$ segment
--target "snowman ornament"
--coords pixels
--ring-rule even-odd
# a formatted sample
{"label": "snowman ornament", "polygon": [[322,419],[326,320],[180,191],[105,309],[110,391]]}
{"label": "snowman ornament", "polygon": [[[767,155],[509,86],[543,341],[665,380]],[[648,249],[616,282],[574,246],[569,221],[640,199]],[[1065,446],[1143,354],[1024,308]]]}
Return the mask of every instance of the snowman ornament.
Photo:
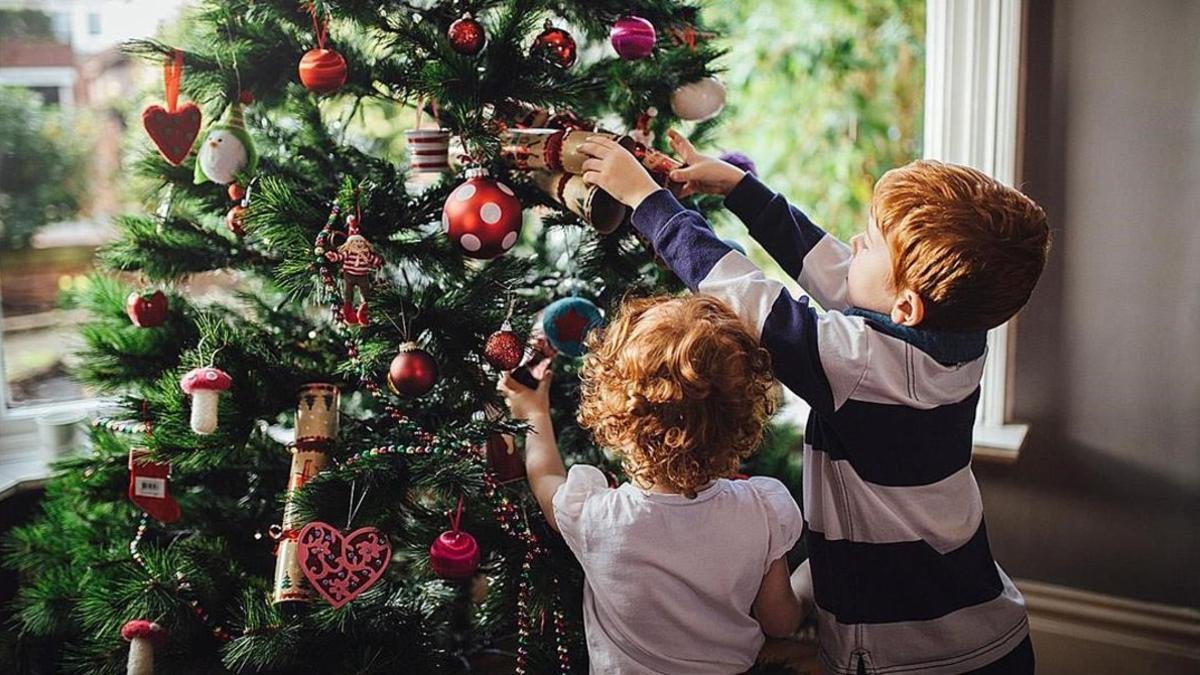
{"label": "snowman ornament", "polygon": [[211,126],[199,149],[195,166],[195,182],[199,185],[207,180],[224,185],[234,182],[237,176],[244,173],[253,173],[257,165],[257,154],[250,136],[245,128],[242,107],[238,101],[229,106],[226,117],[223,121]]}

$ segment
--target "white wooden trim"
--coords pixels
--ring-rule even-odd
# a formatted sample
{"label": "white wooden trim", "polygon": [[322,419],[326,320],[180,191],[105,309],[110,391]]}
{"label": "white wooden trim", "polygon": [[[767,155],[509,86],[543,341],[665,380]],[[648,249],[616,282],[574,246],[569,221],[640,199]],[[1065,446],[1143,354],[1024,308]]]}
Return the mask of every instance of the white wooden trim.
{"label": "white wooden trim", "polygon": [[[1011,186],[1018,184],[1018,172],[1024,0],[927,0],[926,69],[924,139],[924,157],[972,166]],[[1024,425],[1010,425],[1006,414],[1011,335],[1010,323],[990,331],[977,420],[977,435],[992,440],[978,445],[989,450],[976,454],[981,459],[1016,457],[1028,428]]]}
{"label": "white wooden trim", "polygon": [[1017,579],[1016,583],[1026,600],[1040,670],[1059,672],[1116,673],[1151,672],[1158,674],[1200,672],[1200,610],[1145,602],[1040,582]]}

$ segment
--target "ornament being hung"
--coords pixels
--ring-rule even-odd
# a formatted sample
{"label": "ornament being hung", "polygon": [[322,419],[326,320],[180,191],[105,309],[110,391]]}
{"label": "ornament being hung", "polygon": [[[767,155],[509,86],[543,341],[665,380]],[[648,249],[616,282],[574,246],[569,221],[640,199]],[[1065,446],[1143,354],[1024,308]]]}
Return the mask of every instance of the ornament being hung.
{"label": "ornament being hung", "polygon": [[157,623],[142,619],[128,621],[121,629],[121,637],[130,643],[126,675],[154,675],[154,652],[156,647],[161,647],[166,637],[166,631]]}
{"label": "ornament being hung", "polygon": [[535,316],[529,339],[527,343],[524,357],[521,363],[511,374],[514,380],[531,389],[536,389],[539,383],[551,366],[558,352],[547,339],[543,327],[544,310]]}
{"label": "ornament being hung", "polygon": [[630,209],[595,184],[586,182],[581,175],[561,172],[535,171],[532,176],[534,184],[558,203],[564,206],[571,212],[592,226],[601,234],[607,235],[617,230],[631,215]]}
{"label": "ornament being hung", "polygon": [[503,182],[490,178],[486,169],[477,167],[466,170],[467,180],[450,193],[445,202],[443,210],[443,225],[448,236],[467,257],[484,260],[495,258],[511,249],[519,239],[523,217],[522,207],[513,190]]}
{"label": "ornament being hung", "polygon": [[460,529],[460,525],[464,499],[460,496],[456,513],[451,518],[451,529],[444,532],[430,546],[430,561],[433,572],[443,578],[453,580],[465,580],[471,578],[478,568],[481,556],[478,545],[472,535]]}
{"label": "ornament being hung", "polygon": [[219,184],[226,185],[232,182],[241,174],[252,174],[257,166],[258,157],[252,140],[245,127],[241,100],[230,104],[227,110],[225,120],[211,126],[198,152],[194,175],[195,183],[199,184],[209,180]]}
{"label": "ornament being hung", "polygon": [[547,340],[559,352],[575,357],[581,356],[586,352],[585,340],[588,333],[593,329],[603,324],[603,317],[598,307],[587,299],[576,297],[558,299],[545,308],[542,319],[542,325]]}
{"label": "ornament being hung", "polygon": [[308,8],[311,15],[318,46],[306,52],[299,63],[298,72],[301,82],[308,90],[318,94],[326,94],[338,90],[347,80],[347,64],[343,56],[336,51],[325,47],[329,24],[329,17],[319,21],[315,4],[310,2]]}
{"label": "ornament being hung", "polygon": [[510,322],[505,320],[500,329],[492,333],[486,340],[483,351],[484,356],[488,363],[498,370],[507,371],[513,370],[519,365],[524,350],[523,343],[513,330]]}
{"label": "ornament being hung", "polygon": [[725,105],[726,91],[722,83],[715,77],[707,77],[698,81],[683,85],[674,90],[671,95],[671,107],[676,116],[683,120],[690,121],[704,121],[712,118],[719,114]]}
{"label": "ornament being hung", "polygon": [[188,155],[199,133],[201,122],[201,112],[194,102],[186,102],[181,106],[177,105],[183,65],[182,51],[175,49],[164,65],[164,76],[166,109],[156,104],[149,105],[142,113],[143,126],[163,157],[174,166],[180,165]]}
{"label": "ornament being hung", "polygon": [[486,33],[484,28],[470,13],[466,13],[451,24],[447,32],[447,39],[451,47],[456,53],[468,56],[473,56],[479,53],[484,47],[486,43]]}
{"label": "ornament being hung", "polygon": [[334,526],[315,520],[307,525],[299,532],[298,541],[300,568],[312,587],[335,608],[340,608],[374,585],[382,576],[391,558],[391,545],[389,540],[374,527],[364,527],[345,535]]}
{"label": "ornament being hung", "polygon": [[198,435],[207,435],[215,431],[218,425],[217,405],[220,392],[228,390],[232,383],[231,377],[222,370],[210,366],[196,368],[190,371],[181,378],[180,385],[183,392],[193,397],[190,421],[191,430]]}
{"label": "ornament being hung", "polygon": [[428,392],[438,382],[438,367],[433,357],[414,342],[409,341],[400,345],[398,352],[390,364],[387,379],[388,388],[396,395],[406,397],[418,397]]}
{"label": "ornament being hung", "polygon": [[[365,325],[369,324],[368,309],[368,293],[370,285],[371,273],[382,266],[383,260],[374,250],[372,245],[360,232],[358,217],[352,213],[346,218],[347,230],[347,240],[335,250],[325,252],[324,257],[331,262],[340,262],[342,266],[343,290],[342,319],[349,325]],[[359,291],[360,303],[356,310],[353,303],[355,288]]]}
{"label": "ornament being hung", "polygon": [[168,303],[165,294],[160,290],[137,292],[131,292],[127,298],[126,305],[127,314],[134,325],[142,328],[157,327],[164,323],[168,313]]}
{"label": "ornament being hung", "polygon": [[127,494],[130,500],[148,515],[165,524],[177,521],[181,515],[180,507],[169,491],[170,463],[154,461],[149,458],[150,452],[146,447],[131,446],[128,459],[129,481]]}
{"label": "ornament being hung", "polygon": [[575,39],[568,31],[555,27],[548,18],[544,25],[544,29],[535,39],[530,48],[531,56],[539,57],[562,69],[570,69],[577,61],[577,47]]}
{"label": "ornament being hung", "polygon": [[610,41],[614,49],[620,57],[626,60],[638,60],[648,57],[653,51],[657,36],[654,25],[649,21],[643,18],[631,15],[620,18],[614,23],[610,30]]}

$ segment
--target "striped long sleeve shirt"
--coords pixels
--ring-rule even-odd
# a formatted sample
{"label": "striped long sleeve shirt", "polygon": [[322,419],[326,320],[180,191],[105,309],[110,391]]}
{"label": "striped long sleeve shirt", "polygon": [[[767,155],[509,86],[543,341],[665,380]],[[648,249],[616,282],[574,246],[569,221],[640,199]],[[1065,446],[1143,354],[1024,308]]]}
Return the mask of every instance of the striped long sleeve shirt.
{"label": "striped long sleeve shirt", "polygon": [[962,673],[992,663],[1016,647],[1029,633],[1023,598],[991,556],[978,488],[970,466],[973,426],[985,354],[985,335],[936,333],[897,326],[884,317],[849,306],[846,283],[851,250],[754,178],[747,175],[725,201],[772,257],[826,310],[818,313],[806,297],[794,298],[780,282],[766,277],[752,262],[719,239],[697,212],[687,210],[665,189],[650,195],[635,211],[632,222],[690,289],[718,296],[730,305],[772,354],[776,378],[812,406],[805,435],[803,508],[817,610],[821,657],[828,672],[840,674]]}

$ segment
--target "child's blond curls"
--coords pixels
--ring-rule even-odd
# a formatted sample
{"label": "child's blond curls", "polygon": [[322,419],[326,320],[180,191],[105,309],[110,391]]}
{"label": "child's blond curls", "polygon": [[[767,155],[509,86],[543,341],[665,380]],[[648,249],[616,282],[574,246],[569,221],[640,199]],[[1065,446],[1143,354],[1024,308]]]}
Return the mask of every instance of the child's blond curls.
{"label": "child's blond curls", "polygon": [[620,453],[627,474],[642,487],[654,485],[692,497],[709,481],[735,472],[741,460],[750,455],[760,443],[767,420],[775,408],[770,356],[729,308],[712,296],[700,294],[678,298],[657,297],[625,300],[613,322],[603,331],[592,331],[581,377],[582,397],[578,418],[580,425],[591,430],[597,444]]}

